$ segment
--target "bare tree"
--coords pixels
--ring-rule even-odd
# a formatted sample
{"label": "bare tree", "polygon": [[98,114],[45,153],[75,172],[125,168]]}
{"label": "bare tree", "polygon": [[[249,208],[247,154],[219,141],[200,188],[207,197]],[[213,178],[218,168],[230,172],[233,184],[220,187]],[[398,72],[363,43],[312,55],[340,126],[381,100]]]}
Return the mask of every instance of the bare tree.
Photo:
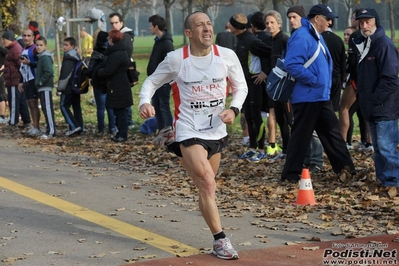
{"label": "bare tree", "polygon": [[172,30],[171,13],[171,8],[175,1],[176,0],[164,0],[165,12],[165,14],[166,28],[172,31],[174,30]]}

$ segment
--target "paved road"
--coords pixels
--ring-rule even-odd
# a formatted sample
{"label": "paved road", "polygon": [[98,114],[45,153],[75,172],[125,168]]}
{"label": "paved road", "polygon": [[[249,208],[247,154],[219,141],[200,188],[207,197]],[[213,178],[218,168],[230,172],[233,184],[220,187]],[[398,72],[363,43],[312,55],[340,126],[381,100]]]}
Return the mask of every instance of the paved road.
{"label": "paved road", "polygon": [[[116,165],[101,163],[90,157],[74,154],[48,154],[45,144],[34,148],[19,146],[15,140],[0,139],[0,259],[6,266],[9,261],[16,265],[120,265],[137,260],[142,262],[153,259],[192,255],[201,252],[209,252],[211,245],[211,235],[198,211],[195,199],[187,198],[163,198],[156,195],[157,186],[147,186],[147,181],[152,177],[128,171]],[[221,212],[223,225],[227,234],[233,234],[232,242],[239,251],[281,246],[290,241],[304,241],[304,238],[317,237],[326,240],[338,239],[343,236],[332,236],[331,231],[314,229],[301,222],[286,224],[262,221],[249,212],[236,215]],[[319,213],[309,213],[309,221],[315,220]]]}

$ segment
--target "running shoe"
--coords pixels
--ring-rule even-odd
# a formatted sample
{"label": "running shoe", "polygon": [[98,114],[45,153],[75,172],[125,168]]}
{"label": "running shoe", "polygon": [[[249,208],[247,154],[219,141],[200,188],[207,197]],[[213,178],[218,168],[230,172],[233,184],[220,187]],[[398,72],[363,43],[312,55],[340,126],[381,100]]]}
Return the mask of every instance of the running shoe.
{"label": "running shoe", "polygon": [[49,139],[53,138],[53,135],[51,134],[45,134],[41,135],[40,139],[48,140]]}
{"label": "running shoe", "polygon": [[67,131],[65,135],[68,136],[70,136],[80,131],[81,129],[81,127],[76,127],[75,129]]}
{"label": "running shoe", "polygon": [[5,118],[1,118],[0,116],[0,124],[6,124],[8,121],[9,120]]}
{"label": "running shoe", "polygon": [[273,157],[279,154],[282,150],[277,143],[275,143],[275,147],[274,148],[269,145],[270,146],[267,146],[266,152],[269,157]]}
{"label": "running shoe", "polygon": [[33,127],[31,129],[27,131],[27,134],[33,137],[39,136],[43,134],[42,133],[41,130]]}
{"label": "running shoe", "polygon": [[174,133],[174,132],[171,126],[167,126],[159,131],[158,135],[153,139],[152,143],[156,146],[160,146],[160,147],[169,145],[175,142]]}
{"label": "running shoe", "polygon": [[232,246],[230,239],[227,237],[225,238],[219,239],[214,241],[213,244],[213,254],[219,258],[229,260],[234,259],[238,259],[239,257],[237,251],[236,252]]}
{"label": "running shoe", "polygon": [[254,156],[255,154],[256,156],[256,151],[250,150],[249,150],[243,154],[238,156],[237,158],[240,159],[248,159]]}
{"label": "running shoe", "polygon": [[261,161],[262,160],[267,158],[267,154],[264,152],[257,152],[255,155],[250,158],[250,161],[256,163]]}

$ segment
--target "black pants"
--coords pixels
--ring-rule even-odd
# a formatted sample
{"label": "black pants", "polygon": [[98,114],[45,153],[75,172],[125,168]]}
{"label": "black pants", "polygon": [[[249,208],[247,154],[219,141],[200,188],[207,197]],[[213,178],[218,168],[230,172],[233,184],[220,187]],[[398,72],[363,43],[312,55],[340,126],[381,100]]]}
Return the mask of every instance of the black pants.
{"label": "black pants", "polygon": [[273,106],[277,123],[280,129],[281,136],[283,145],[282,147],[282,151],[285,155],[287,153],[287,149],[290,137],[292,124],[292,120],[291,103],[289,102],[277,102],[270,99],[270,101],[273,101]]}
{"label": "black pants", "polygon": [[294,120],[290,140],[288,146],[286,160],[281,176],[282,180],[288,179],[293,181],[298,180],[302,171],[304,159],[308,149],[313,130],[316,130],[325,151],[331,164],[332,168],[335,173],[339,173],[347,165],[351,170],[355,170],[355,168],[340,132],[339,122],[334,112],[331,101],[325,102],[292,104]]}
{"label": "black pants", "polygon": [[53,103],[52,91],[41,91],[39,93],[41,108],[45,118],[46,122],[46,134],[51,135],[55,135],[56,131],[55,120],[54,112]]}
{"label": "black pants", "polygon": [[265,148],[265,125],[262,118],[261,114],[262,108],[262,99],[263,101],[262,92],[265,88],[261,85],[256,85],[249,81],[247,82],[248,88],[248,94],[244,104],[244,108],[245,116],[248,126],[248,131],[250,139],[250,143],[249,147],[256,149],[256,148],[263,149]]}
{"label": "black pants", "polygon": [[10,112],[10,117],[9,124],[12,125],[17,125],[19,122],[19,117],[21,114],[21,118],[24,124],[28,124],[31,122],[30,115],[27,103],[25,92],[21,92],[18,90],[18,86],[10,86],[12,87],[7,87],[8,93],[8,101]]}
{"label": "black pants", "polygon": [[[80,99],[80,94],[74,94],[76,93],[68,94],[63,94],[65,93],[61,94],[60,105],[61,112],[66,122],[69,126],[69,130],[73,130],[78,127],[81,127],[81,130],[83,130],[83,122],[81,106]],[[73,115],[70,109],[71,105],[73,110]]]}

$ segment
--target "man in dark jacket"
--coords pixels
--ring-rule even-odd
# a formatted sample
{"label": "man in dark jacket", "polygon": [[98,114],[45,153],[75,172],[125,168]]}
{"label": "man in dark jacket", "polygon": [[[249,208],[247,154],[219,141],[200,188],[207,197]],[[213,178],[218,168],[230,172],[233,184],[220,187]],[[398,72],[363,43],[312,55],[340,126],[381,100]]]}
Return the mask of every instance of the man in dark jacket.
{"label": "man in dark jacket", "polygon": [[342,38],[338,36],[331,30],[333,26],[334,20],[330,20],[330,24],[328,28],[322,34],[323,37],[332,57],[333,63],[332,83],[330,97],[330,99],[332,102],[335,113],[339,111],[340,96],[342,88],[342,85],[345,79],[346,65],[346,58],[345,47]]}
{"label": "man in dark jacket", "polygon": [[399,131],[398,127],[399,109],[399,67],[398,50],[390,39],[386,36],[383,28],[380,24],[378,13],[374,9],[366,8],[358,13],[356,19],[358,20],[362,36],[354,40],[360,56],[358,68],[358,74],[357,83],[358,87],[357,96],[362,114],[369,124],[374,150],[374,159],[376,175],[381,182],[382,186],[390,186],[399,187],[399,152],[396,148],[399,142]]}
{"label": "man in dark jacket", "polygon": [[[150,76],[154,72],[157,67],[164,59],[169,52],[174,50],[173,42],[171,34],[165,29],[166,25],[164,18],[158,15],[154,15],[149,18],[149,29],[152,35],[155,35],[155,41],[150,58],[148,63],[147,70],[147,75]],[[170,97],[171,87],[169,83],[166,83],[160,88],[156,91],[152,98],[152,104],[155,109],[155,115],[157,122],[157,126],[158,130],[162,130],[164,128],[170,126],[171,128],[173,122],[170,107]]]}

